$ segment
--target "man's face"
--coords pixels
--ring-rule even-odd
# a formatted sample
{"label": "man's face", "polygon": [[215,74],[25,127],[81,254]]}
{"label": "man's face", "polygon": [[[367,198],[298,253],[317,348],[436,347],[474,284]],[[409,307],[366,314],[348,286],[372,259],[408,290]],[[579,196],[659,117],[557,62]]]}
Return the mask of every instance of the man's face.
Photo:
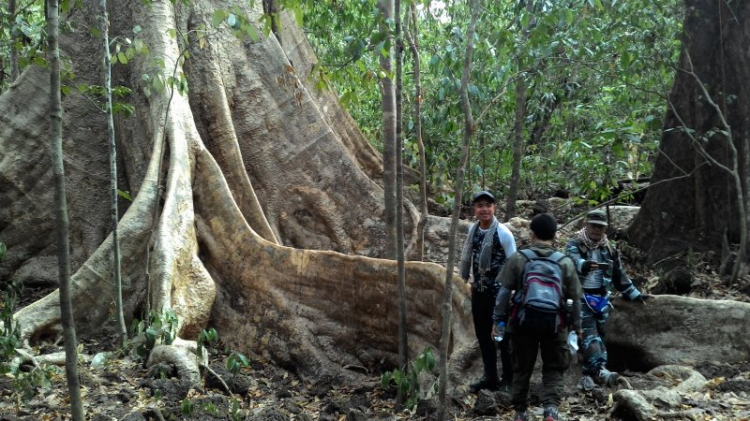
{"label": "man's face", "polygon": [[601,240],[606,230],[606,226],[597,224],[586,223],[586,233],[589,239],[593,241],[597,241]]}
{"label": "man's face", "polygon": [[493,218],[495,211],[495,204],[485,199],[479,199],[473,206],[475,216],[479,222],[491,222]]}

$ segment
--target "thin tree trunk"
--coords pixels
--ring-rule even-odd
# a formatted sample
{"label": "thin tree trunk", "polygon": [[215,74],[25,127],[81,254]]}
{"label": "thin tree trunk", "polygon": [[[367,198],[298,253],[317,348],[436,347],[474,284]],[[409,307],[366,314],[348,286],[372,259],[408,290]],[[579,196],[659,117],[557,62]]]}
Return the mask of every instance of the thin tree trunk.
{"label": "thin tree trunk", "polygon": [[109,144],[110,155],[111,213],[113,252],[113,270],[114,296],[116,307],[116,313],[121,346],[125,347],[127,338],[127,330],[124,317],[123,306],[120,246],[118,230],[119,215],[118,208],[117,159],[115,133],[112,102],[111,69],[108,30],[109,32],[109,20],[107,12],[106,0],[100,0],[102,19],[102,32],[104,47],[104,81],[107,106],[107,117]]}
{"label": "thin tree trunk", "polygon": [[505,218],[507,220],[515,216],[515,203],[517,199],[518,191],[518,187],[520,183],[520,166],[523,155],[523,127],[525,96],[525,83],[522,74],[519,74],[516,79],[515,127],[514,130],[515,137],[513,153],[513,157],[512,170],[508,198],[506,205],[506,213]]}
{"label": "thin tree trunk", "polygon": [[455,262],[456,248],[456,240],[459,222],[460,207],[462,202],[464,174],[469,152],[470,141],[474,131],[474,124],[472,112],[467,90],[469,82],[476,24],[481,8],[481,0],[472,0],[471,5],[471,20],[467,32],[467,44],[460,89],[459,93],[465,119],[463,143],[454,192],[454,200],[449,237],[449,249],[445,281],[440,348],[439,370],[440,374],[439,383],[439,398],[438,421],[446,420],[447,404],[448,372],[448,348],[450,339],[452,285],[453,270]]}
{"label": "thin tree trunk", "polygon": [[[394,14],[395,18],[396,56],[396,138],[396,188],[397,242],[396,240],[398,297],[399,309],[399,365],[405,374],[408,370],[408,341],[406,321],[406,295],[405,272],[404,237],[403,204],[403,161],[402,154],[403,134],[402,102],[403,84],[403,47],[401,17],[401,0],[395,0]],[[401,388],[398,388],[397,401],[397,407],[400,409],[404,402],[405,398]]]}
{"label": "thin tree trunk", "polygon": [[[393,69],[392,60],[394,47],[390,46],[387,50],[386,55],[380,54],[380,65],[386,76],[380,79],[382,94],[383,142],[383,171],[386,237],[386,258],[396,259],[396,239],[397,235],[396,220],[396,112],[395,86],[390,78]],[[382,32],[389,32],[388,23],[393,17],[394,0],[378,0],[378,6],[382,14],[380,26]]]}
{"label": "thin tree trunk", "polygon": [[[10,53],[10,83],[12,83],[19,77],[18,52],[15,46],[15,37],[11,36]],[[10,26],[10,32],[12,35],[15,31],[16,0],[9,0],[8,9],[8,13],[11,19]]]}
{"label": "thin tree trunk", "polygon": [[65,369],[71,404],[71,413],[74,421],[83,421],[84,415],[77,369],[77,349],[76,336],[71,297],[69,242],[68,236],[69,222],[66,199],[62,144],[62,117],[60,67],[58,4],[58,0],[48,0],[47,31],[49,38],[50,86],[50,115],[51,119],[50,136],[50,146],[52,166],[55,182],[56,210],[58,222],[57,232],[60,308],[66,358]]}
{"label": "thin tree trunk", "polygon": [[418,25],[416,10],[416,5],[413,1],[411,5],[411,13],[413,28],[413,36],[407,23],[405,34],[411,50],[412,56],[413,75],[415,87],[414,104],[415,135],[419,151],[420,167],[420,218],[418,223],[416,249],[417,254],[416,259],[420,261],[424,260],[424,230],[429,213],[427,200],[427,190],[426,157],[425,149],[422,137],[421,122],[421,69],[419,48]]}

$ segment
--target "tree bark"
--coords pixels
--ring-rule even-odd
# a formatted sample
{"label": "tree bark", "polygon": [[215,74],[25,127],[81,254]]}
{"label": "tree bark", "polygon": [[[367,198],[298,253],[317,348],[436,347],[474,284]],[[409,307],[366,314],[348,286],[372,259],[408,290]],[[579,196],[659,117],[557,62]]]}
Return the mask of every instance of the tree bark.
{"label": "tree bark", "polygon": [[[748,122],[746,117],[750,112],[750,90],[745,83],[750,75],[749,59],[745,53],[750,37],[742,23],[750,14],[750,5],[743,3],[730,4],[705,0],[691,0],[687,2],[683,41],[684,48],[670,97],[660,149],[649,189],[640,212],[629,229],[630,240],[646,251],[650,261],[654,262],[691,248],[697,251],[721,251],[722,232],[729,232],[731,242],[740,243],[743,236],[747,237],[747,212],[742,216],[741,207],[746,207],[749,198],[738,200],[747,189],[748,167]],[[737,175],[727,171],[721,167],[732,168],[733,147],[737,151]],[[727,143],[722,116],[731,130],[732,146]],[[710,102],[716,103],[720,112]]]}
{"label": "tree bark", "polygon": [[74,421],[84,421],[84,414],[78,375],[77,343],[71,293],[69,246],[69,223],[65,187],[65,176],[62,145],[63,137],[63,114],[61,96],[61,89],[60,66],[58,5],[57,0],[49,0],[47,12],[47,32],[49,36],[50,88],[50,148],[51,164],[55,182],[55,199],[57,222],[57,254],[60,291],[59,302],[63,331],[65,354],[65,368],[68,391],[70,395],[71,414]]}

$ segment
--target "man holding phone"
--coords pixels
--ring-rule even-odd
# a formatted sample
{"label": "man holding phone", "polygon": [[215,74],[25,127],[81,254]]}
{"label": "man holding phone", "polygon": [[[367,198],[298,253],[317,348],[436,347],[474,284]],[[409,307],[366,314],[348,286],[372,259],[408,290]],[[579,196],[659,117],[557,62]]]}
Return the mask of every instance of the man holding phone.
{"label": "man holding phone", "polygon": [[628,299],[643,302],[645,298],[633,284],[623,269],[619,254],[606,235],[607,217],[603,210],[595,209],[586,215],[584,227],[567,242],[566,253],[574,262],[580,279],[584,295],[581,307],[581,320],[583,333],[582,348],[584,357],[583,366],[583,376],[579,387],[589,390],[597,383],[610,386],[616,383],[619,374],[610,371],[606,368],[607,360],[607,353],[605,345],[605,327],[611,307],[609,303],[609,292],[613,287],[622,293]]}

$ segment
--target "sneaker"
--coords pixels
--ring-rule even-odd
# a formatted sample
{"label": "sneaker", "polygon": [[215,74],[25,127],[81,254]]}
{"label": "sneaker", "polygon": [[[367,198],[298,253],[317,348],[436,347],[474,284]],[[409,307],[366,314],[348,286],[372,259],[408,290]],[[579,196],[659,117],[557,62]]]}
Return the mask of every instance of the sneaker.
{"label": "sneaker", "polygon": [[559,420],[558,415],[558,408],[555,406],[548,406],[544,408],[543,417],[543,421],[557,421]]}
{"label": "sneaker", "polygon": [[597,387],[597,386],[594,380],[591,376],[585,375],[584,374],[576,387],[580,390],[588,391],[592,390]]}
{"label": "sneaker", "polygon": [[519,410],[518,412],[517,410],[514,416],[513,421],[527,421],[527,417],[526,412],[525,410],[521,411]]}
{"label": "sneaker", "polygon": [[496,379],[489,379],[485,376],[482,376],[481,378],[474,382],[469,385],[469,393],[475,394],[484,389],[489,390],[497,390],[499,386],[499,381]]}
{"label": "sneaker", "polygon": [[602,367],[599,372],[597,377],[600,384],[607,386],[612,386],[616,384],[619,377],[619,373],[609,371],[607,368]]}

